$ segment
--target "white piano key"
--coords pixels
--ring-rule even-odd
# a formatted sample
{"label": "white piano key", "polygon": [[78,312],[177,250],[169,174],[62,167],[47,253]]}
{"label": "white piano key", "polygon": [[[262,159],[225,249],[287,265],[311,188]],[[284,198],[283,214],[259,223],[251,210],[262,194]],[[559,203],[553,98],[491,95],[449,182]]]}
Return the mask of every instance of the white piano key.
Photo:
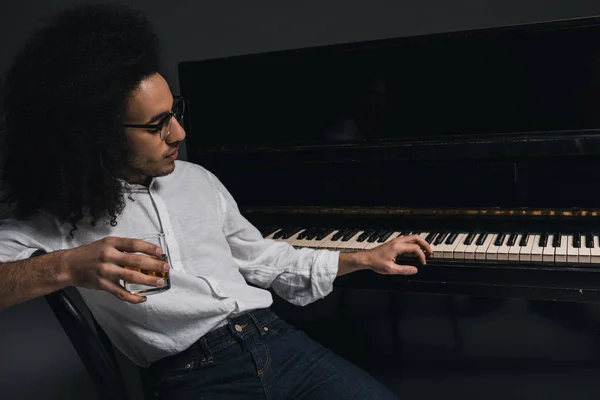
{"label": "white piano key", "polygon": [[587,242],[586,237],[587,236],[583,235],[581,237],[581,247],[577,250],[579,250],[579,263],[586,264],[587,264],[591,262],[591,249],[586,246]]}
{"label": "white piano key", "polygon": [[397,238],[401,235],[401,231],[395,231],[382,243],[379,244],[387,243]]}
{"label": "white piano key", "polygon": [[591,257],[591,263],[594,264],[600,264],[600,242],[599,237],[598,237],[594,235],[593,240],[594,238],[594,247],[590,249]]}
{"label": "white piano key", "polygon": [[568,236],[564,235],[561,235],[560,244],[559,246],[555,248],[555,262],[558,263],[566,263],[567,261],[567,252],[568,240]]}
{"label": "white piano key", "polygon": [[513,261],[518,262],[520,258],[520,248],[521,250],[520,242],[523,236],[523,234],[518,234],[516,239],[514,243],[509,249],[508,255],[509,261]]}
{"label": "white piano key", "polygon": [[494,234],[489,233],[484,242],[481,246],[480,244],[475,251],[475,258],[479,260],[484,260],[486,259],[487,251],[493,240],[495,236]]}
{"label": "white piano key", "polygon": [[336,248],[341,251],[354,252],[361,251],[370,243],[366,240],[359,242],[358,239],[365,231],[361,231],[358,232],[347,241],[342,241],[338,244]]}
{"label": "white piano key", "polygon": [[543,260],[543,250],[544,248],[539,245],[539,243],[541,235],[535,235],[534,238],[534,242],[532,246],[531,255],[531,262],[542,262]]}
{"label": "white piano key", "polygon": [[[369,249],[375,247],[376,247],[377,243],[368,241],[368,237],[377,232],[376,228],[375,230],[372,230],[372,231],[364,241],[365,242],[357,242],[356,247],[354,248],[362,250]],[[369,230],[365,231],[368,232]],[[358,251],[356,250],[355,250],[353,251]]]}
{"label": "white piano key", "polygon": [[507,244],[510,237],[510,234],[505,234],[505,237],[503,242],[501,246],[500,245],[497,251],[497,260],[502,261],[508,261],[509,257],[509,251],[511,246]]}
{"label": "white piano key", "polygon": [[[331,233],[333,234],[327,236],[326,240],[325,240],[319,244],[319,249],[338,250],[346,250],[339,247],[344,246],[348,244],[347,240],[346,242],[342,241],[342,237],[338,240],[333,240],[333,237],[339,233],[341,231],[337,230],[333,232]],[[362,231],[358,231],[353,237],[361,233],[362,233]]]}
{"label": "white piano key", "polygon": [[336,246],[340,243],[337,241],[333,241],[332,239],[339,231],[340,230],[336,230],[330,235],[328,235],[328,238],[320,243],[318,246],[319,249],[334,250],[336,250]]}
{"label": "white piano key", "polygon": [[272,233],[265,237],[265,239],[269,239],[273,240],[273,236],[282,229],[277,229],[276,231]]}
{"label": "white piano key", "polygon": [[328,234],[322,239],[316,239],[316,238],[308,243],[308,247],[314,248],[316,249],[321,248],[321,245],[328,241],[334,236],[337,231],[338,230],[334,230]]}
{"label": "white piano key", "polygon": [[531,255],[534,242],[537,240],[539,241],[539,235],[537,235],[529,234],[526,245],[522,247],[520,247],[519,254],[519,262],[530,262],[531,260]]}
{"label": "white piano key", "polygon": [[494,234],[493,237],[492,241],[489,246],[486,253],[486,259],[489,260],[497,260],[497,256],[498,250],[500,247],[495,244],[496,241],[500,235],[501,234]]}
{"label": "white piano key", "polygon": [[[454,252],[457,247],[463,242],[466,237],[466,233],[459,233],[456,237],[453,243],[451,244],[446,245],[442,250],[442,254],[437,258],[450,259],[454,259]],[[464,254],[463,257],[464,259]]]}
{"label": "white piano key", "polygon": [[577,263],[578,261],[578,252],[579,254],[578,248],[574,247],[573,244],[573,239],[574,239],[573,235],[568,235],[567,252],[567,262],[570,263]]}
{"label": "white piano key", "polygon": [[550,263],[554,263],[555,261],[555,249],[552,244],[553,244],[553,241],[554,235],[548,235],[547,246],[543,249],[542,260],[544,262]]}
{"label": "white piano key", "polygon": [[288,243],[297,248],[301,248],[302,239],[298,239],[298,237],[301,233],[305,231],[305,229],[303,229],[286,239],[274,239],[277,241],[282,241]]}
{"label": "white piano key", "polygon": [[367,239],[367,244],[363,249],[363,250],[367,250],[372,249],[379,246],[379,245],[383,244],[383,243],[376,240],[372,242],[369,242]]}
{"label": "white piano key", "polygon": [[435,240],[437,237],[430,243],[430,246],[433,252],[433,259],[442,259],[445,246],[446,246],[444,242],[445,242],[449,235],[446,235],[446,236],[442,242],[443,243],[441,243],[437,245],[435,244]]}
{"label": "white piano key", "polygon": [[469,246],[468,244],[464,252],[465,256],[465,260],[474,260],[475,258],[475,252],[477,248],[477,244],[476,243],[479,236],[479,234],[476,234],[473,240]]}
{"label": "white piano key", "polygon": [[299,248],[309,247],[309,243],[312,241],[305,238],[301,239],[298,238],[302,232],[302,231],[296,235],[296,239],[292,241],[288,240],[287,241],[294,246],[294,247]]}
{"label": "white piano key", "polygon": [[364,250],[366,250],[374,248],[387,242],[398,236],[401,233],[399,232],[395,232],[387,238],[385,242],[380,242],[377,240],[373,242],[369,242],[364,248]]}
{"label": "white piano key", "polygon": [[465,251],[467,247],[467,245],[463,242],[467,239],[468,233],[465,233],[461,235],[457,238],[458,245],[453,249],[453,259],[456,260],[464,260],[465,258]]}

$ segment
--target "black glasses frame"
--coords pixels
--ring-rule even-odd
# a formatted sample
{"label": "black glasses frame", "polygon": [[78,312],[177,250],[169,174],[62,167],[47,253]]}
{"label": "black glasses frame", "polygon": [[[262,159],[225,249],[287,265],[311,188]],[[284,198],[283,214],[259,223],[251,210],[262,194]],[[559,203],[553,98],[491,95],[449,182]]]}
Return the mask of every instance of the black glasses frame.
{"label": "black glasses frame", "polygon": [[[185,113],[185,103],[186,101],[184,97],[177,95],[173,95],[173,97],[176,101],[173,105],[171,112],[167,114],[156,124],[120,124],[124,127],[133,128],[138,128],[150,130],[155,131],[156,134],[162,132],[164,126],[170,123],[170,119],[174,117],[180,124],[183,120],[183,117]],[[181,112],[177,114],[177,108],[181,106]],[[170,133],[170,130],[165,136],[165,137],[160,139],[166,139]]]}

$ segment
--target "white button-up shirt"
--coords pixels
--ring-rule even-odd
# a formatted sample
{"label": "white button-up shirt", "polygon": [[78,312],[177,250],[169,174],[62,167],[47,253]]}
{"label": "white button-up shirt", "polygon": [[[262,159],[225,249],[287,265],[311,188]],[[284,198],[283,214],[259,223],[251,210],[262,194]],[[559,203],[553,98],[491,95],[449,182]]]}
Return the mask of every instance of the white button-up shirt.
{"label": "white button-up shirt", "polygon": [[0,221],[0,262],[16,261],[31,256],[38,248],[48,252],[75,247],[109,236],[127,237],[156,232],[164,232],[170,261],[171,290],[148,297],[143,304],[129,304],[104,291],[78,288],[84,300],[99,323],[115,345],[138,365],[147,366],[154,361],[184,350],[208,332],[224,324],[226,320],[251,310],[269,307],[272,303],[271,293],[263,288],[272,288],[278,295],[297,305],[304,305],[324,297],[331,292],[337,272],[339,252],[325,250],[297,249],[286,243],[263,239],[259,231],[241,215],[232,196],[214,175],[198,165],[177,160],[175,171],[170,175],[153,179],[149,187],[126,184],[126,206],[114,227],[107,223],[92,226],[82,221],[70,237],[71,224],[60,224],[52,216],[41,212],[26,221],[10,219]]}

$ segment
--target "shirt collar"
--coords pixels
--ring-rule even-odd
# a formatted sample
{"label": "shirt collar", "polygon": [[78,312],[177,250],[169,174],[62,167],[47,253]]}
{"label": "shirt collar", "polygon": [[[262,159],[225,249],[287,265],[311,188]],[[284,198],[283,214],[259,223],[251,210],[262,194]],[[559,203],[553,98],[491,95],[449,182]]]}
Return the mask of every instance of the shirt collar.
{"label": "shirt collar", "polygon": [[139,184],[132,184],[120,178],[117,178],[117,180],[126,191],[131,192],[139,192],[141,191],[146,192],[150,189],[152,189],[155,184],[157,178],[153,178],[149,186],[149,187]]}

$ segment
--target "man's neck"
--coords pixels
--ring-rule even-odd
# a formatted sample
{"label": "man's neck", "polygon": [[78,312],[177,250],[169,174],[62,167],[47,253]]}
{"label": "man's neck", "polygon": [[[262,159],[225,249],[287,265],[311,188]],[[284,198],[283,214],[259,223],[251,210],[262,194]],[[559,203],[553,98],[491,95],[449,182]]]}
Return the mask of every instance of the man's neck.
{"label": "man's neck", "polygon": [[121,179],[132,185],[142,185],[146,187],[149,187],[152,181],[152,177],[140,174],[134,174],[132,173],[128,174],[124,174],[125,177]]}
{"label": "man's neck", "polygon": [[149,187],[152,181],[152,177],[144,177],[143,179],[127,180],[127,182],[133,185],[134,184],[141,185],[147,187]]}

